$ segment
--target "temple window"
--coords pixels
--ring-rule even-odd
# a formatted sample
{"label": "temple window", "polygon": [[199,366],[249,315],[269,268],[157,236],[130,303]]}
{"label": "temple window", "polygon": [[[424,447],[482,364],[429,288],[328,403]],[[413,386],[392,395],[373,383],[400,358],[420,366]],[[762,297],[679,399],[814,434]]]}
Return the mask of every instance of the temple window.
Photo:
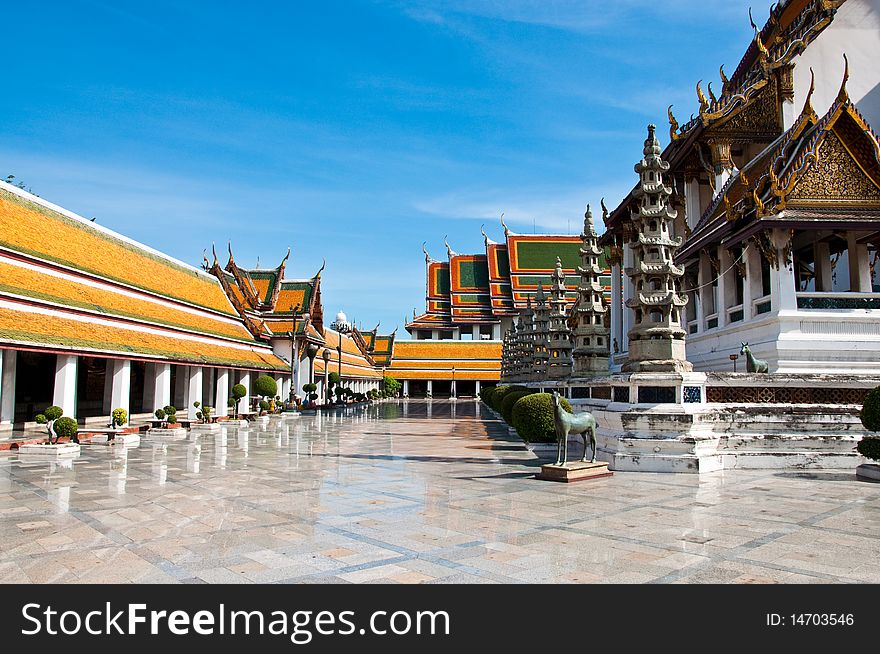
{"label": "temple window", "polygon": [[650,318],[651,322],[658,323],[662,322],[662,313],[659,311],[655,310],[650,313]]}

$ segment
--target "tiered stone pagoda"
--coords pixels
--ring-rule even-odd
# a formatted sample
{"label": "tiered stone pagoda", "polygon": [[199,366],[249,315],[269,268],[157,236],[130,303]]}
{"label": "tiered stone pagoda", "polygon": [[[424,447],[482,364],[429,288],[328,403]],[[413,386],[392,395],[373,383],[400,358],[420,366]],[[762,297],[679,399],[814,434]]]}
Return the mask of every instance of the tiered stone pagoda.
{"label": "tiered stone pagoda", "polygon": [[556,267],[552,275],[552,283],[549,303],[550,307],[549,316],[549,338],[548,349],[549,353],[547,378],[551,380],[567,380],[571,375],[572,370],[571,355],[572,350],[571,333],[567,320],[565,276],[562,267],[561,259],[557,257]]}
{"label": "tiered stone pagoda", "polygon": [[578,288],[579,297],[575,311],[575,327],[573,333],[574,348],[572,354],[574,367],[573,372],[574,377],[586,377],[609,373],[609,331],[604,322],[608,310],[604,302],[603,287],[599,278],[604,273],[599,264],[603,252],[599,245],[589,205],[585,214],[584,229],[581,236],[583,245],[580,250],[582,265],[578,269],[582,279]]}
{"label": "tiered stone pagoda", "polygon": [[526,308],[522,313],[522,318],[523,330],[521,336],[521,379],[527,381],[531,378],[531,374],[533,369],[534,353],[534,333],[533,318],[534,314],[531,297],[528,297]]}
{"label": "tiered stone pagoda", "polygon": [[550,327],[549,310],[543,285],[539,283],[535,298],[535,304],[533,316],[533,327],[534,325],[531,381],[539,382],[546,380],[549,358],[549,337]]}
{"label": "tiered stone pagoda", "polygon": [[686,360],[685,345],[685,332],[681,325],[681,310],[687,305],[687,297],[680,293],[680,280],[685,271],[673,263],[674,254],[682,244],[681,237],[673,238],[669,235],[678,213],[667,204],[673,190],[664,185],[663,176],[669,169],[669,164],[660,158],[661,148],[655,133],[655,125],[649,125],[644,148],[644,157],[634,168],[640,176],[640,184],[634,192],[638,207],[631,213],[632,239],[628,245],[632,252],[633,267],[624,270],[633,283],[634,295],[625,302],[634,313],[633,327],[628,331],[629,347],[629,358],[623,370],[627,372],[684,372],[692,370],[692,365]]}

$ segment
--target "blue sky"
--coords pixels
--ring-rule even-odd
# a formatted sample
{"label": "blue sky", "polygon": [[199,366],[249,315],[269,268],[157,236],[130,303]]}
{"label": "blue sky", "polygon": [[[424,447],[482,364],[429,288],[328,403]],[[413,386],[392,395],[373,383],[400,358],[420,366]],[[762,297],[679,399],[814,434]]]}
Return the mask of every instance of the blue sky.
{"label": "blue sky", "polygon": [[[444,235],[458,253],[483,251],[480,225],[499,240],[501,211],[514,231],[578,232],[586,203],[615,205],[635,181],[632,166],[640,155],[646,123],[655,122],[667,133],[666,108],[670,103],[682,123],[698,108],[694,88],[698,79],[717,81],[720,64],[731,74],[752,37],[746,2],[723,0],[627,0],[612,2],[533,0],[413,0],[327,0],[320,2],[154,2],[141,4],[70,0],[63,2],[13,3],[4,8],[4,88],[0,101],[0,178],[12,173],[41,196],[196,266],[213,240],[221,250],[230,238],[239,263],[274,268],[291,245],[290,276],[311,277],[327,257],[323,288],[326,313],[341,309],[368,329],[380,321],[388,332],[424,303],[423,240],[435,257],[445,256]],[[770,5],[755,4],[756,21],[763,23]]]}

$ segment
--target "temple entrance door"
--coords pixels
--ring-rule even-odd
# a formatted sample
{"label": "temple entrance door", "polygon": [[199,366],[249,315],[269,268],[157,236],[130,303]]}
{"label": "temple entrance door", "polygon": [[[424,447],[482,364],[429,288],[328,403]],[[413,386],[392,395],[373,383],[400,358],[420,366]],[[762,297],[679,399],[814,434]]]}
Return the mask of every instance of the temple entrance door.
{"label": "temple entrance door", "polygon": [[36,414],[41,412],[51,405],[53,401],[56,355],[24,351],[19,351],[17,355],[16,380],[15,385],[16,390],[14,420],[17,423],[33,421]]}
{"label": "temple entrance door", "polygon": [[409,383],[409,398],[423,398],[427,396],[427,382],[423,380],[411,380]]}
{"label": "temple entrance door", "polygon": [[108,415],[105,409],[105,393],[108,389],[106,378],[108,373],[107,368],[113,363],[108,358],[85,357],[79,357],[77,380],[76,402],[78,418],[88,418]]}
{"label": "temple entrance door", "polygon": [[451,381],[443,381],[437,380],[433,382],[432,397],[435,398],[449,398],[451,395]]}
{"label": "temple entrance door", "polygon": [[456,393],[457,397],[474,397],[476,394],[476,385],[475,381],[467,380],[456,380]]}

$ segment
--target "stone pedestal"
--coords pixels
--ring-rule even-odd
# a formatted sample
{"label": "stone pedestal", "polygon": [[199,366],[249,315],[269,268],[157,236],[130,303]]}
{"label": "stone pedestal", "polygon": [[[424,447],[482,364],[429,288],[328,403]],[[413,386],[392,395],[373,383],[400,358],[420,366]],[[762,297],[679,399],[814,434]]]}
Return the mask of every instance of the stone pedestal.
{"label": "stone pedestal", "polygon": [[77,443],[68,442],[57,444],[24,444],[19,447],[18,451],[19,455],[44,457],[48,460],[58,459],[72,457],[79,457],[81,450],[81,446]]}
{"label": "stone pedestal", "polygon": [[612,476],[613,474],[608,468],[608,463],[604,462],[569,462],[563,465],[547,464],[542,466],[541,473],[535,477],[541,480],[568,483]]}
{"label": "stone pedestal", "polygon": [[880,465],[876,464],[861,464],[856,469],[856,476],[860,478],[876,481],[880,481]]}

